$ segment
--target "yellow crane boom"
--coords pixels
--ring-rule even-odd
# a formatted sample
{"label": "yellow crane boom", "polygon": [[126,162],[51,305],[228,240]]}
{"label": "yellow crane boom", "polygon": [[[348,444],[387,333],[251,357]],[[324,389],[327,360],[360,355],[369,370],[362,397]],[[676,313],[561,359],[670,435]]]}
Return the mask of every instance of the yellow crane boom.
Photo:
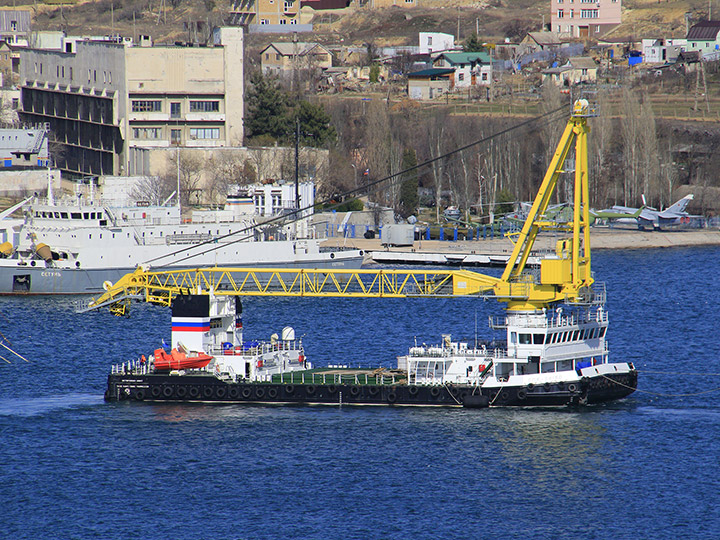
{"label": "yellow crane boom", "polygon": [[[587,117],[592,116],[587,100],[578,100],[574,105],[573,110],[522,230],[511,238],[515,247],[500,278],[466,270],[370,270],[203,268],[184,270],[154,271],[140,267],[108,287],[106,293],[92,301],[88,309],[107,307],[117,315],[125,314],[132,299],[169,305],[174,297],[181,294],[272,296],[396,297],[491,295],[508,304],[508,310],[525,311],[539,310],[559,301],[586,301],[591,293],[592,278],[590,265],[589,204],[587,140]],[[544,220],[544,216],[571,148],[575,141],[574,209],[573,221],[562,225]],[[539,277],[524,271],[539,231],[566,229],[572,235],[557,242],[555,253],[541,260]]]}

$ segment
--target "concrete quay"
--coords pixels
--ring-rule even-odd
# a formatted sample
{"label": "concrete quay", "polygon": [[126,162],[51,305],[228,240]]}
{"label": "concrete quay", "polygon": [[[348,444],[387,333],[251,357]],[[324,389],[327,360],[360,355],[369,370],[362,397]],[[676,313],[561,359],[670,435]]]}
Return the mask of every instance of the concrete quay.
{"label": "concrete quay", "polygon": [[[350,248],[362,249],[369,255],[365,262],[373,262],[372,255],[374,251],[378,253],[378,261],[382,260],[382,252],[397,257],[402,257],[401,253],[416,254],[441,254],[450,260],[467,255],[492,257],[496,260],[503,256],[508,257],[514,247],[508,238],[498,238],[482,240],[464,241],[416,240],[412,247],[387,247],[382,245],[380,239],[348,238],[337,237],[325,240],[322,245],[326,247],[344,246]],[[645,231],[617,228],[592,228],[591,233],[591,246],[593,250],[604,249],[649,249],[714,245],[720,245],[720,229],[708,229],[660,231]],[[540,253],[554,248],[558,235],[543,232],[536,241],[534,251]],[[408,255],[408,260],[418,255]]]}

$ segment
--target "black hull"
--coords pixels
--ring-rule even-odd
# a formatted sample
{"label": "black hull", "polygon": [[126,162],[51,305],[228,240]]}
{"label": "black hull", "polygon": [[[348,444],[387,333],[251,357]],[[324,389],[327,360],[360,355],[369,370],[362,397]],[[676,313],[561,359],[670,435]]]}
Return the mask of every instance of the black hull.
{"label": "black hull", "polygon": [[261,383],[227,383],[209,375],[195,375],[173,376],[166,374],[133,375],[129,374],[113,374],[108,377],[108,388],[105,394],[106,401],[195,402],[281,404],[329,404],[427,406],[445,406],[478,408],[504,406],[558,406],[594,404],[623,398],[632,393],[637,386],[637,371],[605,377],[584,378],[579,382],[536,386],[530,385],[521,387],[481,388],[463,385],[427,386],[402,384],[390,385],[348,385]]}

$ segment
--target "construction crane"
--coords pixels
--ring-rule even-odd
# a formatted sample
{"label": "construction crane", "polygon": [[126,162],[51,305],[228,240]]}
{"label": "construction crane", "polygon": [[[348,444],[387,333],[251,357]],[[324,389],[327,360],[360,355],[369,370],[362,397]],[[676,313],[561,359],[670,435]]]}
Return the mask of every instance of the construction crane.
{"label": "construction crane", "polygon": [[[358,297],[491,296],[507,304],[508,311],[538,311],[558,302],[583,303],[593,300],[590,248],[590,231],[587,135],[589,131],[586,118],[594,115],[588,101],[581,99],[574,103],[571,114],[521,232],[508,235],[515,247],[500,278],[466,270],[373,270],[206,268],[166,271],[157,271],[140,267],[114,284],[106,283],[106,293],[91,302],[87,310],[107,307],[115,315],[126,315],[132,301],[143,301],[169,306],[177,295],[190,294],[269,296]],[[575,159],[573,221],[562,224],[543,218],[574,142]],[[567,237],[557,241],[555,252],[541,260],[539,276],[526,268],[537,236],[542,230],[565,230]]]}

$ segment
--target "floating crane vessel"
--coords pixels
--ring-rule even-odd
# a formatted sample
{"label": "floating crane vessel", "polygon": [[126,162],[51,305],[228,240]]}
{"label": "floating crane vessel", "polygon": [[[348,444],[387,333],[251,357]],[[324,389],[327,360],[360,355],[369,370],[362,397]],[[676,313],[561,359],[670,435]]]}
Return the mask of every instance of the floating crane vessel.
{"label": "floating crane vessel", "polygon": [[[604,285],[595,283],[591,271],[587,143],[589,103],[579,99],[573,110],[522,230],[510,237],[515,246],[500,278],[465,270],[319,270],[214,268],[158,272],[140,268],[108,288],[88,309],[107,307],[117,315],[125,314],[134,300],[172,306],[172,356],[189,359],[186,369],[169,369],[164,350],[147,359],[114,366],[108,378],[106,400],[316,404],[374,404],[472,407],[585,405],[622,398],[636,390],[638,373],[631,362],[610,362],[607,340],[608,318]],[[334,366],[314,368],[304,354],[302,343],[289,326],[266,342],[243,340],[240,296],[422,297],[472,296],[493,297],[506,304],[506,316],[489,320],[492,327],[506,331],[504,344],[469,345],[445,335],[437,346],[411,346],[407,355],[398,358],[397,369],[358,369]],[[574,141],[575,153],[573,220],[565,224],[546,219],[545,212]],[[541,230],[563,233],[553,252],[540,258],[539,268],[527,265],[536,239]]]}

